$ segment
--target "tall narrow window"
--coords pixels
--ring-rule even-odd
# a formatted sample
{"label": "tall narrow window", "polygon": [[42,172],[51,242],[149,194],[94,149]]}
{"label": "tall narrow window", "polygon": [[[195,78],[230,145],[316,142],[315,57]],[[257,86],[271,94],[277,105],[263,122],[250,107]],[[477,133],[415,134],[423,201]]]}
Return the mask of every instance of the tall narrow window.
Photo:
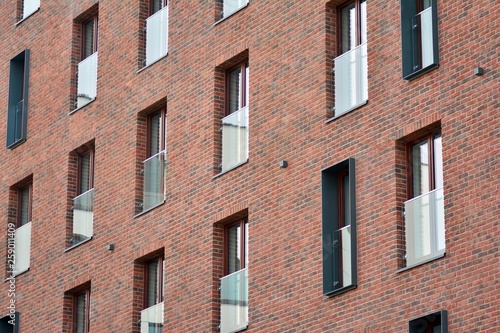
{"label": "tall narrow window", "polygon": [[93,186],[94,176],[94,152],[93,147],[86,150],[86,151],[78,155],[78,167],[77,190],[77,195],[73,200],[73,235],[71,241],[71,245],[75,245],[93,237],[93,221],[94,199],[94,190]]}
{"label": "tall narrow window", "polygon": [[323,226],[323,294],[330,296],[355,288],[357,284],[357,264],[355,190],[355,160],[351,158],[322,171],[322,204]]}
{"label": "tall narrow window", "polygon": [[10,61],[9,95],[8,100],[8,111],[7,130],[6,147],[12,149],[27,140],[27,126],[28,104],[29,72],[29,66],[30,50],[25,50]]}
{"label": "tall narrow window", "polygon": [[447,310],[442,310],[419,318],[414,319],[409,322],[409,333],[448,333],[448,325]]}
{"label": "tall narrow window", "polygon": [[164,263],[163,257],[158,257],[145,263],[145,270],[144,274],[145,278],[144,295],[144,309],[141,313],[141,333],[163,333],[163,295]]}
{"label": "tall narrow window", "polygon": [[234,224],[229,225],[225,230],[225,275],[221,280],[221,321],[220,325],[221,329],[221,333],[234,332],[245,329],[248,325],[248,224],[246,220],[242,220]]}
{"label": "tall narrow window", "polygon": [[165,198],[165,179],[166,133],[166,111],[163,109],[149,115],[147,121],[148,132],[147,139],[147,157],[143,164],[143,196],[142,211],[148,210],[164,202]]}
{"label": "tall narrow window", "polygon": [[28,270],[30,266],[31,231],[32,218],[31,214],[32,208],[32,185],[28,184],[18,189],[17,214],[17,224],[15,232],[15,267],[13,271],[15,275],[20,274]]}
{"label": "tall narrow window", "polygon": [[150,0],[149,5],[149,15],[146,21],[146,39],[145,37],[146,50],[145,65],[148,66],[166,55],[168,51],[168,0]]}
{"label": "tall narrow window", "polygon": [[222,120],[222,162],[221,166],[222,172],[229,170],[248,160],[248,110],[249,86],[249,71],[248,60],[242,63],[226,72],[226,115]]}
{"label": "tall narrow window", "polygon": [[78,65],[77,76],[77,98],[76,107],[79,108],[94,100],[96,98],[97,78],[98,51],[98,18],[97,14],[88,19],[85,20],[80,23],[81,37],[81,46],[80,48],[81,60]]}
{"label": "tall narrow window", "polygon": [[90,325],[90,288],[83,291],[74,295],[74,303],[73,307],[74,313],[74,326],[73,333],[90,333],[89,323]]}
{"label": "tall narrow window", "polygon": [[413,79],[431,70],[439,65],[439,55],[437,17],[437,0],[401,0],[401,23],[402,45],[402,58],[403,78],[409,80]]}
{"label": "tall narrow window", "polygon": [[338,7],[337,14],[337,28],[338,32],[337,43],[337,52],[338,56],[334,59],[334,68],[335,112],[335,116],[338,116],[365,104],[368,98],[367,67],[367,19],[366,0],[349,1]]}
{"label": "tall narrow window", "polygon": [[432,133],[408,145],[409,179],[409,200],[405,202],[406,261],[409,267],[443,255],[445,250],[444,205],[443,180],[442,147],[441,133]]}

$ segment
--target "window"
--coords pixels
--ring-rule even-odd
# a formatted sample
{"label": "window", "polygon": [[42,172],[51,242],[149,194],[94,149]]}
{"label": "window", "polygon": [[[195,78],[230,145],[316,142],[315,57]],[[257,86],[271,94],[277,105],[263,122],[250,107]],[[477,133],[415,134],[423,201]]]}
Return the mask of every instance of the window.
{"label": "window", "polygon": [[448,333],[448,325],[447,310],[442,310],[419,318],[414,319],[409,322],[409,333]]}
{"label": "window", "polygon": [[89,323],[90,325],[90,289],[86,289],[78,293],[74,294],[73,308],[74,314],[74,326],[73,333],[90,333]]}
{"label": "window", "polygon": [[79,47],[80,59],[77,70],[77,96],[76,107],[77,109],[91,102],[96,98],[97,76],[98,52],[98,18],[96,9],[91,10],[91,14],[84,14],[82,19],[77,20],[76,25],[77,25],[76,36],[81,35],[81,42]]}
{"label": "window", "polygon": [[163,300],[164,260],[161,256],[149,261],[144,264],[144,279],[145,283],[144,290],[144,309],[141,313],[141,333],[163,333],[163,313],[164,305]]}
{"label": "window", "polygon": [[5,333],[19,333],[20,317],[20,313],[16,311],[13,313],[8,313],[10,314],[5,316],[1,318],[0,319],[0,332]]}
{"label": "window", "polygon": [[40,6],[40,0],[20,0],[21,4],[20,5],[22,6],[20,18],[22,20],[26,18],[38,10]]}
{"label": "window", "polygon": [[227,17],[234,13],[248,4],[249,0],[223,0],[223,18]]}
{"label": "window", "polygon": [[25,50],[10,61],[9,95],[8,100],[8,111],[7,130],[6,147],[12,149],[27,140],[27,126],[28,104],[29,72],[29,66],[30,50]]}
{"label": "window", "polygon": [[334,99],[335,97],[334,116],[339,116],[360,106],[365,104],[368,98],[367,67],[367,21],[366,0],[356,0],[347,2],[337,8],[337,56],[333,62]]}
{"label": "window", "polygon": [[401,23],[402,45],[402,64],[403,78],[407,80],[411,80],[431,70],[439,65],[438,31],[437,24],[437,0],[401,0]]}
{"label": "window", "polygon": [[222,172],[229,170],[247,161],[248,159],[248,109],[249,87],[249,68],[248,61],[244,61],[226,72],[226,115],[222,120],[222,161],[221,168]]}
{"label": "window", "polygon": [[93,146],[88,146],[83,148],[83,152],[73,157],[77,163],[77,187],[76,196],[73,200],[73,234],[70,242],[72,246],[89,239],[93,236],[93,219],[94,197],[93,179],[94,161],[94,150]]}
{"label": "window", "polygon": [[145,66],[148,66],[166,55],[168,51],[168,0],[149,0],[149,15],[146,21],[145,34],[146,32],[145,43],[146,46],[145,51]]}
{"label": "window", "polygon": [[225,275],[221,280],[220,292],[221,294],[221,318],[220,327],[221,333],[234,332],[245,329],[248,325],[248,225],[247,220],[241,220],[236,223],[228,225],[225,229],[224,269]]}
{"label": "window", "polygon": [[356,223],[355,182],[355,160],[351,158],[322,171],[322,212],[323,220],[322,224],[323,236],[323,294],[330,296],[355,288],[357,284],[357,256]]}
{"label": "window", "polygon": [[[18,275],[28,270],[30,266],[31,231],[32,211],[32,187],[31,183],[23,182],[22,184],[15,187],[12,191],[15,199],[12,203],[15,212],[15,223],[11,223],[15,228],[14,236],[15,250],[15,263],[12,270],[14,275]],[[13,222],[13,221],[9,219],[9,222]],[[9,228],[12,225],[9,223]]]}
{"label": "window", "polygon": [[405,225],[406,259],[407,266],[417,265],[443,255],[445,250],[444,202],[443,183],[442,141],[440,132],[434,132],[408,144],[408,166],[409,200],[405,202]]}
{"label": "window", "polygon": [[143,178],[143,186],[142,211],[146,211],[164,202],[165,200],[165,190],[166,146],[166,110],[162,109],[147,116],[147,147],[146,158],[143,162],[142,170]]}

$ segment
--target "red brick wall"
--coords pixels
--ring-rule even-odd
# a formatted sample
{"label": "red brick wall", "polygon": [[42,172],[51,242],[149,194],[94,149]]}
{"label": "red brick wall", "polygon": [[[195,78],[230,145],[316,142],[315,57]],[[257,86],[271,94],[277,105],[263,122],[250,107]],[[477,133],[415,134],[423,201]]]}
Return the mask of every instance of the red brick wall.
{"label": "red brick wall", "polygon": [[[68,101],[74,102],[77,34],[73,24],[98,5],[94,0],[72,1],[42,0],[40,10],[17,25],[16,2],[4,4],[0,10],[0,103],[6,111],[8,100],[9,60],[26,48],[31,50],[27,141],[12,150],[3,148],[0,159],[0,221],[8,227],[11,187],[33,174],[33,215],[30,270],[16,278],[16,310],[20,312],[22,332],[68,332],[67,292],[91,280],[91,332],[133,332],[138,330],[138,259],[163,247],[166,263],[164,332],[218,332],[218,280],[221,275],[221,222],[239,211],[249,211],[249,332],[406,332],[409,320],[443,309],[448,311],[450,332],[498,332],[500,328],[498,249],[499,157],[500,145],[498,31],[499,4],[491,1],[438,0],[440,67],[414,80],[401,79],[400,1],[368,1],[368,104],[328,123],[333,105],[331,63],[335,54],[335,1],[251,1],[245,9],[214,25],[220,19],[221,1],[171,1],[169,5],[169,55],[140,72],[144,1],[100,1],[97,99],[71,115]],[[400,273],[404,246],[402,210],[406,195],[403,141],[414,133],[440,122],[443,144],[446,239],[446,257]],[[330,298],[322,296],[321,170],[351,157],[356,158],[358,288]],[[249,122],[250,126],[249,162],[215,179],[220,150],[219,128],[224,102],[224,64],[242,54],[248,55],[250,70]],[[166,203],[134,219],[142,187],[138,173],[142,150],[143,114],[162,99],[168,109]],[[94,238],[67,252],[68,194],[71,184],[68,157],[71,151],[95,139],[95,173]],[[6,138],[6,112],[0,117],[0,138]],[[0,288],[0,306],[8,304],[7,291]],[[484,76],[474,76],[473,69],[480,66],[486,70]],[[288,160],[289,168],[279,168],[279,160]],[[7,237],[2,237],[0,247],[6,248]],[[114,251],[107,250],[107,244],[115,244]]]}

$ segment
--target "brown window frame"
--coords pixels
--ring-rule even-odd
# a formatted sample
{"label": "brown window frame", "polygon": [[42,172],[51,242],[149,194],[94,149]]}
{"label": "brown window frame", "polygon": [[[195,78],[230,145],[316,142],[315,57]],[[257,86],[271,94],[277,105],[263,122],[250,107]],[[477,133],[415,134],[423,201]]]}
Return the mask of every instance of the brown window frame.
{"label": "brown window frame", "polygon": [[[17,207],[17,216],[16,227],[18,228],[32,221],[32,183],[31,183],[19,188],[17,191],[18,200]],[[28,202],[28,221],[24,223],[21,220],[21,214],[23,201],[22,196],[22,192],[27,189],[29,191]]]}
{"label": "brown window frame", "polygon": [[[166,109],[162,108],[147,115],[147,121],[146,150],[146,159],[147,159],[159,153],[159,152],[166,151]],[[152,127],[152,118],[157,115],[160,115],[160,146],[158,152],[153,154],[151,150],[152,136],[151,125]]]}
{"label": "brown window frame", "polygon": [[89,174],[88,176],[89,180],[88,186],[88,190],[93,189],[94,185],[94,167],[95,151],[93,147],[88,149],[88,150],[78,154],[78,160],[77,183],[77,196],[86,193],[81,191],[82,175],[82,157],[88,154],[90,155],[89,159]]}
{"label": "brown window frame", "polygon": [[[81,60],[85,59],[96,52],[97,52],[98,48],[98,15],[96,14],[89,19],[84,21],[82,21],[81,26],[82,35],[81,44]],[[92,53],[87,55],[85,51],[85,44],[87,36],[85,26],[92,21],[94,25],[93,27],[93,31],[92,40],[93,44]]]}
{"label": "brown window frame", "polygon": [[143,301],[143,309],[149,308],[148,303],[148,287],[149,279],[148,268],[149,264],[156,261],[158,266],[157,275],[158,282],[157,297],[155,305],[160,303],[164,301],[164,290],[163,286],[164,280],[163,282],[164,276],[164,256],[159,256],[145,262],[144,263],[144,278]]}
{"label": "brown window frame", "polygon": [[[229,115],[243,108],[248,106],[248,102],[249,96],[247,96],[248,87],[249,83],[249,77],[247,77],[247,67],[249,70],[249,63],[248,59],[246,59],[235,66],[233,66],[226,70],[225,77],[225,116]],[[239,94],[241,107],[238,110],[230,112],[230,98],[231,90],[230,77],[230,73],[240,68],[241,78],[239,86]]]}
{"label": "brown window frame", "polygon": [[89,333],[90,331],[90,288],[85,289],[85,290],[78,292],[73,295],[73,333],[77,333],[77,313],[78,297],[82,295],[85,295],[85,326],[84,331],[85,333]]}
{"label": "brown window frame", "polygon": [[342,51],[342,10],[348,6],[354,3],[355,4],[356,18],[356,46],[362,45],[361,22],[361,2],[366,2],[366,0],[348,0],[340,5],[337,9],[337,15],[336,19],[337,25],[337,37],[336,41],[337,49],[337,57],[349,51]]}
{"label": "brown window frame", "polygon": [[440,130],[435,130],[407,143],[406,151],[407,167],[407,186],[408,200],[415,197],[414,193],[413,182],[413,174],[412,147],[416,145],[426,141],[428,145],[428,153],[429,163],[428,167],[429,171],[429,192],[436,189],[435,160],[435,154],[434,139],[437,137],[442,135]]}
{"label": "brown window frame", "polygon": [[246,263],[248,255],[247,251],[246,251],[248,239],[248,230],[247,232],[248,224],[248,219],[242,219],[235,222],[228,224],[224,226],[224,276],[234,273],[234,272],[229,273],[229,234],[228,230],[232,227],[236,226],[240,226],[241,233],[239,241],[239,248],[241,255],[240,266],[237,271],[246,268]]}
{"label": "brown window frame", "polygon": [[[149,5],[148,12],[149,16],[151,16],[157,12],[157,11],[154,11],[154,6],[153,4],[154,0],[149,0]],[[168,4],[168,0],[160,0],[161,2],[161,7],[158,11],[166,7]]]}

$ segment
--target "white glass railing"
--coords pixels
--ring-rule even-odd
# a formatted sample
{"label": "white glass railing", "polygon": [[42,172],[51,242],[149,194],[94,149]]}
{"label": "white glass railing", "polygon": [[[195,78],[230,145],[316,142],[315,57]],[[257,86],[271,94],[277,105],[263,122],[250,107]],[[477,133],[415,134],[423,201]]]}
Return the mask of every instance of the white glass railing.
{"label": "white glass railing", "polygon": [[15,139],[16,141],[22,138],[23,136],[23,126],[25,117],[24,106],[24,100],[22,100],[16,104],[15,117]]}
{"label": "white glass railing", "polygon": [[162,9],[151,16],[146,20],[146,67],[160,58],[166,55],[168,51],[168,5]]}
{"label": "white glass railing", "polygon": [[78,196],[73,199],[73,233],[72,244],[74,245],[92,237],[93,235],[93,221],[94,199],[94,189],[91,189],[86,192]]}
{"label": "white glass railing", "polygon": [[142,210],[145,211],[161,203],[165,200],[165,193],[164,188],[165,184],[165,169],[166,165],[165,160],[165,151],[161,151],[143,162],[143,172],[144,176],[143,191],[143,201]]}
{"label": "white glass railing", "polygon": [[443,188],[439,188],[405,202],[405,228],[406,254],[407,266],[413,265],[443,254],[445,250],[445,236],[444,213],[444,197]]}
{"label": "white glass railing", "polygon": [[248,2],[248,0],[224,0],[223,3],[223,17],[226,17],[230,15],[239,9],[245,6]]}
{"label": "white glass railing", "polygon": [[23,12],[22,17],[23,19],[27,17],[36,11],[40,6],[40,0],[24,0],[23,3]]}
{"label": "white glass railing", "polygon": [[352,268],[351,235],[351,227],[352,226],[348,225],[336,231],[335,239],[334,254],[335,258],[337,258],[339,265],[334,268],[336,269],[335,276],[335,288],[341,288],[352,284]]}
{"label": "white glass railing", "polygon": [[30,259],[31,237],[31,228],[32,222],[30,222],[16,229],[15,234],[15,259],[14,274],[18,274],[23,272],[29,269],[30,265]]}
{"label": "white glass railing", "polygon": [[246,328],[248,325],[248,269],[246,268],[221,278],[221,286],[220,290],[221,296],[221,315],[220,332],[223,333],[234,332],[238,330]]}
{"label": "white glass railing", "polygon": [[334,59],[334,78],[335,116],[338,116],[355,108],[365,103],[368,98],[368,85],[367,62],[367,43],[365,43],[345,53]]}
{"label": "white glass railing", "polygon": [[77,96],[77,108],[79,108],[95,99],[96,98],[97,76],[98,52],[96,52],[91,55],[85,59],[81,61],[78,65],[78,73]]}
{"label": "white glass railing", "polygon": [[140,320],[141,333],[163,333],[163,323],[164,321],[163,316],[164,308],[164,304],[165,303],[161,302],[141,311],[141,322]]}
{"label": "white glass railing", "polygon": [[248,107],[244,107],[222,119],[222,162],[221,166],[222,172],[226,171],[241,163],[245,162],[248,158],[248,142],[249,138],[248,129]]}
{"label": "white glass railing", "polygon": [[414,59],[414,69],[424,68],[434,63],[433,36],[432,11],[432,6],[418,13],[414,18],[413,16],[412,25],[416,30],[413,35],[415,40],[414,39],[414,44],[417,45],[417,50],[420,49],[420,54],[416,53],[416,55],[420,58]]}

